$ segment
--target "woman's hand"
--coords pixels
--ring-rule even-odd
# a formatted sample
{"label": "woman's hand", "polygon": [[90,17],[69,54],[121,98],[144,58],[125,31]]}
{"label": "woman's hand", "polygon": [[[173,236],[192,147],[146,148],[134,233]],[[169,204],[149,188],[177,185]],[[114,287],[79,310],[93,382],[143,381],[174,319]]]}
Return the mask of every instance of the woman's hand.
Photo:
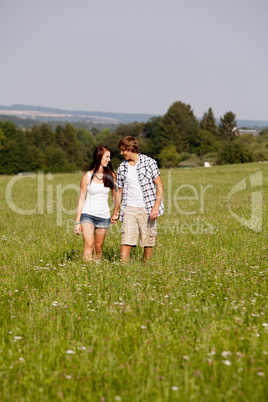
{"label": "woman's hand", "polygon": [[111,223],[115,225],[116,224],[118,219],[119,219],[119,213],[113,213],[112,217],[111,218]]}
{"label": "woman's hand", "polygon": [[75,224],[74,227],[74,233],[78,235],[81,233],[81,224]]}

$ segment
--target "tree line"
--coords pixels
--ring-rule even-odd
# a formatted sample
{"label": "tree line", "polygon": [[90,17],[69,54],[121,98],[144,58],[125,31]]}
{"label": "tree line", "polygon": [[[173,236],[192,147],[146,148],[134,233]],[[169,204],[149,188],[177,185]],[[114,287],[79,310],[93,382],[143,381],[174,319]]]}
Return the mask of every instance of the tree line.
{"label": "tree line", "polygon": [[268,129],[262,130],[257,138],[250,135],[237,136],[236,115],[230,111],[224,114],[217,125],[212,108],[205,112],[200,122],[196,118],[190,105],[180,102],[174,102],[164,116],[153,117],[147,123],[140,123],[136,122],[118,125],[113,132],[109,127],[100,130],[94,127],[90,130],[83,127],[75,127],[69,123],[64,126],[59,124],[54,129],[48,124],[41,124],[25,129],[18,128],[15,124],[9,121],[0,122],[0,174],[8,175],[41,170],[45,172],[70,172],[82,170],[92,158],[95,147],[99,145],[105,145],[113,152],[113,167],[117,168],[122,159],[118,145],[119,140],[127,134],[136,137],[140,145],[140,151],[156,159],[161,167],[170,167],[201,166],[206,161],[215,164],[242,163],[263,160],[268,160]]}

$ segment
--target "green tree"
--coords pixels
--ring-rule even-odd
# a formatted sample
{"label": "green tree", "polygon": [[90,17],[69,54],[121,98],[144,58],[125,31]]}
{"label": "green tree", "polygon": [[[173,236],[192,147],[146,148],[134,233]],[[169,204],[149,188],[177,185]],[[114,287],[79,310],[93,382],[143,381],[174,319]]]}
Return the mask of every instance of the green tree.
{"label": "green tree", "polygon": [[83,143],[86,148],[86,149],[91,148],[95,148],[96,144],[96,141],[92,134],[88,129],[84,128],[78,128],[74,130],[76,130],[76,134],[79,141]]}
{"label": "green tree", "polygon": [[96,140],[88,129],[82,128],[77,128],[76,130],[76,134],[78,139],[80,143],[80,153],[84,160],[85,165],[88,165],[89,161],[92,159],[94,150],[96,146]]}
{"label": "green tree", "polygon": [[75,165],[80,168],[83,164],[84,162],[82,157],[80,153],[80,144],[77,138],[76,133],[74,127],[70,124],[68,123],[63,130],[65,139],[63,149],[65,152],[67,160],[74,165]]}
{"label": "green tree", "polygon": [[64,149],[65,149],[66,145],[66,139],[64,131],[61,125],[59,125],[56,127],[55,134],[56,142],[58,147]]}
{"label": "green tree", "polygon": [[203,155],[207,153],[211,153],[216,152],[218,151],[220,147],[220,143],[219,142],[212,133],[212,132],[206,130],[200,129],[199,130],[196,137],[196,139],[195,152],[199,155]]}
{"label": "green tree", "polygon": [[236,116],[233,112],[229,111],[224,116],[220,118],[220,121],[218,131],[219,136],[220,140],[224,141],[228,141],[232,140],[236,137],[237,133],[237,129]]}
{"label": "green tree", "polygon": [[50,147],[47,149],[46,156],[46,166],[44,169],[45,171],[49,171],[54,173],[59,172],[64,173],[62,172],[70,171],[74,170],[67,160],[65,154],[62,149],[58,149],[54,147]]}
{"label": "green tree", "polygon": [[22,150],[20,145],[18,141],[12,139],[8,141],[7,141],[4,146],[2,150],[0,152],[0,173],[3,174],[10,175],[25,171],[22,161]]}
{"label": "green tree", "polygon": [[111,133],[110,129],[106,128],[103,129],[103,130],[96,135],[95,140],[96,138],[96,143],[99,145],[104,145],[105,143],[105,139],[111,135]]}
{"label": "green tree", "polygon": [[192,110],[190,105],[187,105],[181,102],[175,102],[168,110],[163,119],[161,123],[162,131],[162,141],[164,146],[170,145],[174,145],[179,153],[185,151],[187,152],[195,147],[196,136],[198,131],[198,122]]}
{"label": "green tree", "polygon": [[202,120],[200,122],[200,129],[208,131],[214,135],[215,136],[217,136],[217,126],[215,117],[211,107],[210,106],[207,113],[204,113]]}
{"label": "green tree", "polygon": [[134,123],[125,124],[121,124],[116,128],[115,132],[120,138],[120,139],[126,136],[131,136],[136,137],[142,133],[144,131],[145,123],[144,123],[132,122]]}
{"label": "green tree", "polygon": [[0,122],[0,128],[3,134],[7,141],[12,140],[17,140],[19,136],[18,133],[18,131],[16,125],[8,121],[3,121],[5,122]]}
{"label": "green tree", "polygon": [[157,160],[158,160],[158,155],[163,147],[162,134],[162,125],[163,117],[161,116],[155,116],[150,119],[145,125],[143,131],[145,138],[149,141],[147,142],[147,146],[149,149],[147,155],[153,157]]}
{"label": "green tree", "polygon": [[6,138],[2,129],[1,127],[0,130],[0,152],[3,147],[7,139]]}

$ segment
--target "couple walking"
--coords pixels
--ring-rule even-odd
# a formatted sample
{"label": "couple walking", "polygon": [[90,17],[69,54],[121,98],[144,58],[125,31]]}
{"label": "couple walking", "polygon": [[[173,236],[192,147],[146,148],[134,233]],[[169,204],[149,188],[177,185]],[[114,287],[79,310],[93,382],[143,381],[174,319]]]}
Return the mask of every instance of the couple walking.
{"label": "couple walking", "polygon": [[[129,262],[131,247],[136,247],[139,237],[139,245],[144,248],[144,262],[152,255],[157,233],[157,217],[163,214],[164,208],[161,200],[163,195],[163,186],[156,160],[139,153],[139,147],[136,138],[128,136],[119,141],[119,147],[126,160],[120,164],[116,176],[111,165],[111,151],[105,147],[97,147],[94,153],[93,161],[88,167],[81,181],[74,231],[77,235],[82,232],[84,240],[83,260],[87,262],[93,258],[101,259],[103,245],[110,223],[115,224],[119,218],[122,222],[122,234],[120,255],[123,262]],[[111,219],[108,202],[108,196],[111,189],[114,209]]]}

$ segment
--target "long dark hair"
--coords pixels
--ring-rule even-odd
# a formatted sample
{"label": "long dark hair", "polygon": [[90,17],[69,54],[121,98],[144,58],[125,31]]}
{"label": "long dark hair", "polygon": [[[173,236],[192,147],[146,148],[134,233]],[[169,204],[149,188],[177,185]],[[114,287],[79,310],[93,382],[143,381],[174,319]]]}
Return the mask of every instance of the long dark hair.
{"label": "long dark hair", "polygon": [[[92,181],[98,170],[100,166],[102,158],[105,152],[108,151],[112,155],[111,151],[107,147],[99,146],[95,149],[93,156],[93,160],[91,164],[87,166],[85,170],[88,171],[93,171],[93,173],[91,177],[91,181]],[[114,183],[114,179],[113,175],[114,171],[111,162],[111,160],[105,168],[104,166],[103,177],[104,187],[109,187],[110,189],[114,189],[115,185]]]}

